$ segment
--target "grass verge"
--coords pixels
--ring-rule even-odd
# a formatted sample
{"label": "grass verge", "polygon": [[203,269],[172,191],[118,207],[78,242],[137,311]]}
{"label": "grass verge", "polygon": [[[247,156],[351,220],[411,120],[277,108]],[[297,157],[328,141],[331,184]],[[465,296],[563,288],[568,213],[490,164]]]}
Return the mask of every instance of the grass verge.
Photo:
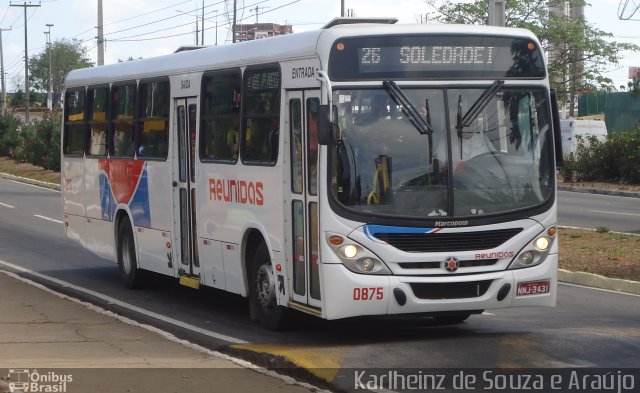
{"label": "grass verge", "polygon": [[12,175],[24,177],[35,180],[58,184],[60,184],[60,173],[49,170],[46,170],[40,167],[25,163],[18,163],[6,157],[0,157],[0,172],[7,173]]}
{"label": "grass verge", "polygon": [[559,233],[559,267],[571,271],[579,271],[597,274],[607,277],[640,281],[640,236],[624,234],[597,232],[598,231],[560,228]]}

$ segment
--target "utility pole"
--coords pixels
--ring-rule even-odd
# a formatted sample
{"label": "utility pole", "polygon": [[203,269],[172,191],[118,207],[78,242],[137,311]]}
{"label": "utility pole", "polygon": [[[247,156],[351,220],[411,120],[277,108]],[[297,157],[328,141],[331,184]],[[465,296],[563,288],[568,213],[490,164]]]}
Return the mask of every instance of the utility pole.
{"label": "utility pole", "polygon": [[505,27],[505,0],[489,0],[488,15],[488,25],[495,26],[500,26]]}
{"label": "utility pole", "polygon": [[234,0],[233,18],[232,33],[232,43],[236,43],[236,32],[237,12],[237,0]]}
{"label": "utility pole", "polygon": [[343,0],[341,0],[341,17],[345,17],[345,1]]}
{"label": "utility pole", "polygon": [[47,101],[47,105],[50,112],[53,108],[52,91],[52,55],[51,32],[51,27],[55,25],[52,24],[46,24],[49,30],[45,33],[47,37],[47,46],[49,54],[49,75]]}
{"label": "utility pole", "polygon": [[11,28],[7,29],[0,29],[0,66],[2,95],[1,100],[2,98],[2,116],[6,115],[6,91],[5,76],[4,67],[3,54],[3,50],[2,43],[3,45],[2,34],[3,31],[8,31],[12,30]]}
{"label": "utility pole", "polygon": [[205,19],[204,15],[205,15],[204,11],[205,7],[204,4],[204,0],[202,0],[202,11],[201,15],[202,21],[201,42],[201,45],[204,46],[204,41],[205,23]]}
{"label": "utility pole", "polygon": [[97,39],[97,48],[98,52],[97,57],[97,65],[100,66],[104,65],[104,42],[103,19],[103,4],[102,0],[98,0],[98,17],[97,34],[98,32]]}
{"label": "utility pole", "polygon": [[26,1],[22,4],[10,4],[11,7],[23,7],[24,11],[24,24],[25,46],[25,97],[26,101],[25,108],[25,122],[29,124],[30,118],[29,108],[30,104],[30,99],[28,66],[29,62],[28,53],[28,43],[27,32],[28,34],[27,25],[27,8],[32,7],[40,7],[40,4],[27,4]]}
{"label": "utility pole", "polygon": [[219,45],[218,44],[218,19],[217,21],[218,15],[218,10],[215,10],[216,15],[215,16],[215,46]]}

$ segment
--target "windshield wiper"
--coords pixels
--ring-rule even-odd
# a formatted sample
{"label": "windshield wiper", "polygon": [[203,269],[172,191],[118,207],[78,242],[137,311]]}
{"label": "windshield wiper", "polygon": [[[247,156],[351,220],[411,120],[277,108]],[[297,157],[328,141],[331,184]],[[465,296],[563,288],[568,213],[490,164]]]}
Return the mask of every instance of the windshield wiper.
{"label": "windshield wiper", "polygon": [[401,106],[403,113],[408,117],[410,121],[416,128],[420,134],[426,134],[430,135],[434,132],[431,126],[425,119],[421,117],[419,113],[397,84],[393,81],[383,81],[383,86],[397,104]]}
{"label": "windshield wiper", "polygon": [[[407,116],[410,121],[418,131],[422,135],[426,134],[428,136],[429,162],[431,165],[433,158],[432,146],[433,142],[433,129],[427,119],[421,116],[415,107],[397,84],[393,81],[383,81],[383,86],[390,95],[393,98],[397,105],[400,105],[403,114]],[[428,100],[427,102],[427,108],[428,106]]]}
{"label": "windshield wiper", "polygon": [[462,139],[462,131],[465,127],[469,127],[472,123],[476,119],[489,103],[497,94],[504,84],[504,81],[500,80],[496,80],[490,87],[483,92],[464,115],[462,115],[462,95],[459,95],[458,102],[457,119],[456,128],[460,144],[460,156],[462,157],[463,152]]}
{"label": "windshield wiper", "polygon": [[458,104],[457,122],[456,127],[459,138],[461,135],[462,129],[471,125],[471,124],[479,115],[496,95],[504,84],[504,81],[496,80],[490,87],[483,92],[464,115],[462,115],[462,95],[459,95]]}

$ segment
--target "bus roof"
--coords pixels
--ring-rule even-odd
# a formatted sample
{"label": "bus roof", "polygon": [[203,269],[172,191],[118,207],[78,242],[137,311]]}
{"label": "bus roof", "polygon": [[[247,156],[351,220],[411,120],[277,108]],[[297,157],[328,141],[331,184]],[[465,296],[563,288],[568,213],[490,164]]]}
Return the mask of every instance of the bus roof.
{"label": "bus roof", "polygon": [[114,82],[165,76],[248,65],[270,63],[286,60],[305,58],[326,54],[321,56],[322,66],[326,68],[325,60],[331,47],[336,40],[343,37],[414,34],[435,34],[486,35],[522,37],[531,38],[537,42],[537,38],[529,30],[488,26],[442,24],[390,24],[360,23],[358,24],[341,24],[325,29],[244,42],[231,45],[214,46],[155,57],[97,67],[92,67],[71,71],[65,81],[65,88],[88,85],[98,85]]}

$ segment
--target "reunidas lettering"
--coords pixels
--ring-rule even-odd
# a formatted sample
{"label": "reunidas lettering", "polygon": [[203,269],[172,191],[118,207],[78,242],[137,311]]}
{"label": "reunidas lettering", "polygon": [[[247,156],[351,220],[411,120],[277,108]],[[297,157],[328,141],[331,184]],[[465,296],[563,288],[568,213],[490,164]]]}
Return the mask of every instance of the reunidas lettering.
{"label": "reunidas lettering", "polygon": [[209,179],[209,192],[210,200],[229,203],[246,204],[260,206],[264,206],[263,186],[263,182],[256,182],[232,179]]}
{"label": "reunidas lettering", "polygon": [[513,258],[515,254],[513,251],[509,251],[505,252],[501,252],[481,253],[475,254],[475,260],[494,259]]}

